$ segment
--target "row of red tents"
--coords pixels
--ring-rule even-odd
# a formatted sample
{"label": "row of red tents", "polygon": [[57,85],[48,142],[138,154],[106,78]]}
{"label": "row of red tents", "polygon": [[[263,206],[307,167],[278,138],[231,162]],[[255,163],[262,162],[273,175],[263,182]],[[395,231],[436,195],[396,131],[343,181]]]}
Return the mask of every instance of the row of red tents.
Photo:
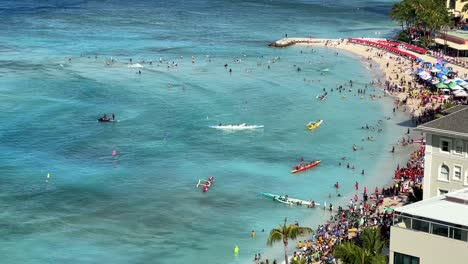
{"label": "row of red tents", "polygon": [[426,54],[427,52],[427,50],[423,48],[409,44],[405,43],[401,43],[393,41],[382,40],[378,40],[377,42],[391,46],[396,47],[402,46],[403,47],[406,49],[416,52],[420,54]]}
{"label": "row of red tents", "polygon": [[387,44],[381,43],[376,41],[372,41],[363,39],[355,38],[349,38],[348,40],[351,42],[356,43],[373,46],[381,48],[390,51],[399,55],[407,57],[407,58],[416,60],[417,56],[408,52],[399,49]]}
{"label": "row of red tents", "polygon": [[407,49],[421,54],[425,54],[427,51],[426,49],[419,47],[409,44],[404,44],[403,46]]}

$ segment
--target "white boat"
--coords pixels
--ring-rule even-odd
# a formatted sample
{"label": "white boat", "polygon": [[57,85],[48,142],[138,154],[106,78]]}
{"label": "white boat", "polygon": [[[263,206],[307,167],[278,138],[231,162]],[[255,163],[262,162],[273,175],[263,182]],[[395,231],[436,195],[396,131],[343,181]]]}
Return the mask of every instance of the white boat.
{"label": "white boat", "polygon": [[248,125],[244,123],[243,124],[235,125],[224,125],[210,126],[210,128],[213,128],[223,130],[247,130],[263,128],[265,126],[261,125]]}

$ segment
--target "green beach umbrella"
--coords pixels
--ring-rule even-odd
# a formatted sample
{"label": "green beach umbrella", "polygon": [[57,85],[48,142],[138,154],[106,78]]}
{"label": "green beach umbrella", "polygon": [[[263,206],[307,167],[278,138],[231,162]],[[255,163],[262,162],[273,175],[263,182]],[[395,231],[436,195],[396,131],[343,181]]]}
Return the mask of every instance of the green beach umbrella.
{"label": "green beach umbrella", "polygon": [[449,87],[445,84],[443,83],[439,83],[434,86],[438,89],[444,89]]}
{"label": "green beach umbrella", "polygon": [[455,89],[453,88],[459,87],[457,83],[453,82],[450,82],[448,85],[448,87],[451,89]]}

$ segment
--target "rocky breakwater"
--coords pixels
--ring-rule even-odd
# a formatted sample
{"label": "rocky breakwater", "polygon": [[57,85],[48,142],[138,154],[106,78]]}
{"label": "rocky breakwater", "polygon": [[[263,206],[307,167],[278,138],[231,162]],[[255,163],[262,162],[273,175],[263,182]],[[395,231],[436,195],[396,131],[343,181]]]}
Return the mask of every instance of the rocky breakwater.
{"label": "rocky breakwater", "polygon": [[322,39],[310,38],[284,38],[273,42],[268,45],[271,47],[275,47],[279,48],[286,47],[297,44],[301,44],[318,43],[326,41],[327,40]]}

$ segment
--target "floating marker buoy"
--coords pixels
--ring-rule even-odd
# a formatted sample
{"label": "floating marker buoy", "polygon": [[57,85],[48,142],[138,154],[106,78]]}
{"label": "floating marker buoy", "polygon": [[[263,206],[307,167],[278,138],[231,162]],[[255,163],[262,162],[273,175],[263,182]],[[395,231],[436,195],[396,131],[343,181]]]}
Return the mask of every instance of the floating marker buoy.
{"label": "floating marker buoy", "polygon": [[50,177],[50,173],[47,174],[47,179],[51,178]]}
{"label": "floating marker buoy", "polygon": [[112,149],[112,154],[114,157],[117,153],[115,149],[113,151]]}
{"label": "floating marker buoy", "polygon": [[239,247],[236,245],[234,249],[234,252],[236,256],[239,252]]}

